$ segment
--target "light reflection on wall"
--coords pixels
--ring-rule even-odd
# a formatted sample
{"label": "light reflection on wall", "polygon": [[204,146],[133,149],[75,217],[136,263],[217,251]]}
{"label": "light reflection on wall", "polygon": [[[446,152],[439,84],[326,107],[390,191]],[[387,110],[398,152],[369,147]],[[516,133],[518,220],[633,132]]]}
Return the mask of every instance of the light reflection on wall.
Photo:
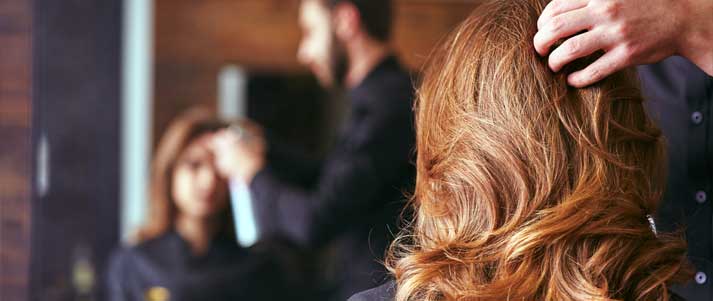
{"label": "light reflection on wall", "polygon": [[[226,65],[221,70],[218,76],[218,112],[220,117],[229,120],[239,120],[247,117],[247,74],[243,69],[235,65]],[[251,195],[248,186],[242,183],[236,181],[231,183],[231,205],[233,213],[236,237],[239,244],[244,247],[249,247],[256,243],[258,239],[258,230],[253,211]]]}
{"label": "light reflection on wall", "polygon": [[120,237],[126,243],[133,231],[144,221],[148,194],[147,190],[149,179],[149,166],[151,150],[151,123],[153,88],[153,11],[154,5],[153,0],[124,0],[123,17],[122,97],[121,126],[121,190]]}

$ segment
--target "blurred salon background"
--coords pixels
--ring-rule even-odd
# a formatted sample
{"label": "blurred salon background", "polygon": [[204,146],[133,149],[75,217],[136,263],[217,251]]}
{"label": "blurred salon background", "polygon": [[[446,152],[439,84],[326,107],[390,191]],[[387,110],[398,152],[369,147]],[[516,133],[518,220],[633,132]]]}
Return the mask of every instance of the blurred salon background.
{"label": "blurred salon background", "polygon": [[[106,287],[110,258],[117,248],[132,246],[138,228],[155,218],[149,209],[151,165],[160,140],[175,119],[197,106],[224,120],[250,119],[270,133],[270,137],[318,159],[325,156],[348,112],[348,105],[343,96],[321,86],[309,69],[298,62],[297,53],[302,34],[299,21],[300,0],[115,0],[98,1],[0,0],[0,207],[0,300],[108,300]],[[395,54],[416,82],[419,68],[434,45],[470,13],[478,0],[395,0],[391,42]],[[286,256],[280,250],[293,250],[293,246],[281,243],[272,245],[261,256],[273,256],[299,280],[301,272],[310,275],[309,267],[294,268],[294,263],[309,262],[310,250]],[[145,300],[169,300],[170,292],[157,286],[145,292]],[[267,283],[270,277],[253,277]],[[232,234],[230,243],[239,244]]]}

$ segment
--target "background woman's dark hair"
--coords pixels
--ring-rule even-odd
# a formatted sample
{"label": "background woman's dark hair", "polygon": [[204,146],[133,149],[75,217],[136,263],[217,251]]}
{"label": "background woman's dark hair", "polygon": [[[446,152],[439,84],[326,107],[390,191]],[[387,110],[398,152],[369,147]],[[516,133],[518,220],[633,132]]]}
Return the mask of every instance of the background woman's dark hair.
{"label": "background woman's dark hair", "polygon": [[[176,204],[172,197],[172,180],[177,161],[179,157],[192,141],[206,133],[211,133],[227,127],[228,123],[217,119],[210,109],[202,108],[195,108],[185,112],[172,121],[160,140],[151,165],[151,181],[149,191],[149,209],[145,224],[137,231],[135,241],[140,242],[157,237],[173,229],[177,211]],[[231,209],[226,209],[223,217],[225,224],[219,235],[230,235],[234,233]]]}

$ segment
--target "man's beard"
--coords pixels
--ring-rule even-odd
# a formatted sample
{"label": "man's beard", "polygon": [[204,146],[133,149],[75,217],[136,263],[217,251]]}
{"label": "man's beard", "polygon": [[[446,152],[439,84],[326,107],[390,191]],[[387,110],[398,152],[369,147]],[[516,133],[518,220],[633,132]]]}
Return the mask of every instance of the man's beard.
{"label": "man's beard", "polygon": [[345,47],[342,43],[338,41],[337,37],[333,33],[332,38],[332,42],[330,43],[329,56],[329,71],[333,81],[333,88],[338,89],[344,89],[347,73],[348,73],[349,65]]}

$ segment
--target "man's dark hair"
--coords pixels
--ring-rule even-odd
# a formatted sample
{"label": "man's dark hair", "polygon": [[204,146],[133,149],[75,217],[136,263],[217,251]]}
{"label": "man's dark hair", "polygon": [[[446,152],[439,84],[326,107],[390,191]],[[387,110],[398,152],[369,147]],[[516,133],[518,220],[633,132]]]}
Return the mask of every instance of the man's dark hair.
{"label": "man's dark hair", "polygon": [[341,3],[351,3],[358,9],[360,16],[361,23],[368,34],[375,39],[384,42],[388,41],[391,37],[393,14],[393,6],[391,0],[322,0],[330,9]]}

